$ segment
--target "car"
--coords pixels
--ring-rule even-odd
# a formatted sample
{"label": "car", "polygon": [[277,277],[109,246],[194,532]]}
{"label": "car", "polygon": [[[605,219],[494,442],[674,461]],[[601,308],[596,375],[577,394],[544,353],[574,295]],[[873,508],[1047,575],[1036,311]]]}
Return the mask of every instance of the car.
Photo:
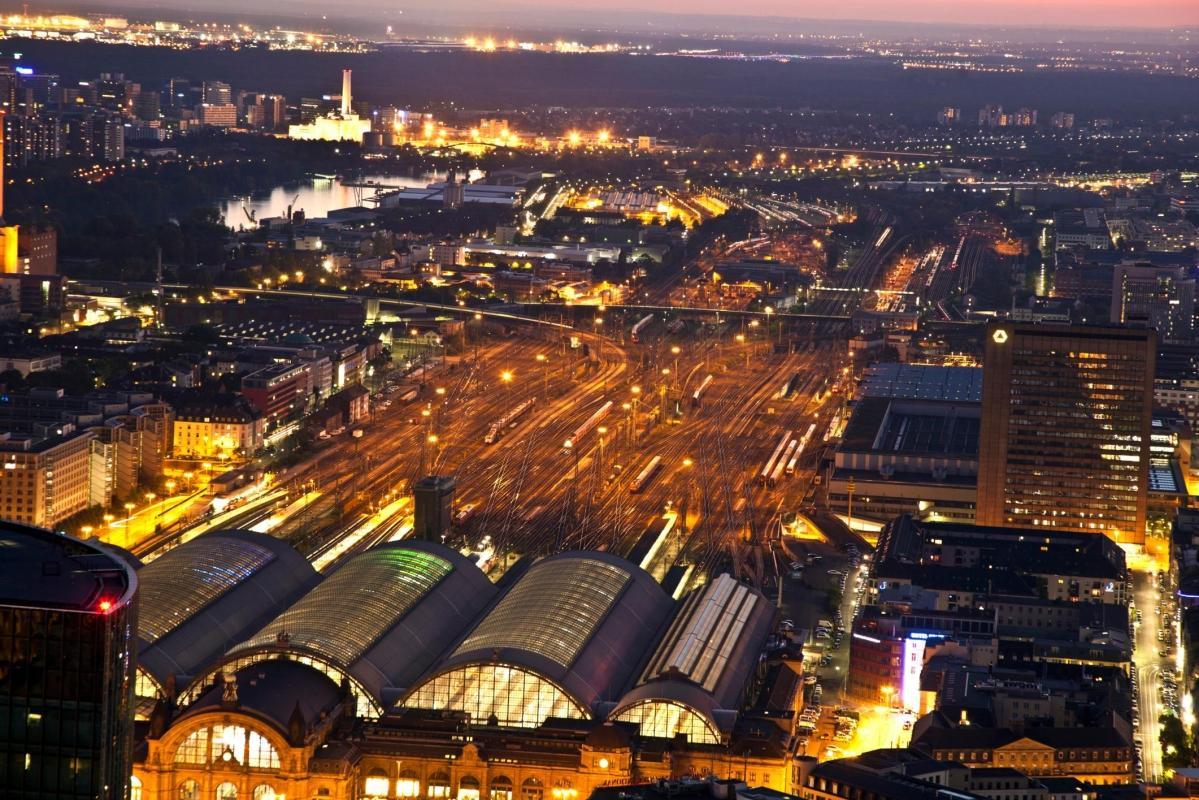
{"label": "car", "polygon": [[834,568],[830,568],[826,571],[828,575],[839,576],[844,576],[844,571]]}
{"label": "car", "polygon": [[789,619],[784,619],[780,622],[780,626],[790,628],[795,628],[794,621],[788,618]]}

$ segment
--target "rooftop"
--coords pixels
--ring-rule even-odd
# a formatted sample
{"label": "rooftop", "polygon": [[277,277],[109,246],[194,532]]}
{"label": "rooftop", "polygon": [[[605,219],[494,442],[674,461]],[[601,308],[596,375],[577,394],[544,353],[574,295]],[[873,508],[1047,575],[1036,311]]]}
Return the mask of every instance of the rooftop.
{"label": "rooftop", "polygon": [[68,609],[96,613],[108,613],[129,602],[137,590],[138,582],[133,568],[115,553],[102,545],[84,541],[38,528],[3,521],[0,525],[0,605],[28,608]]}

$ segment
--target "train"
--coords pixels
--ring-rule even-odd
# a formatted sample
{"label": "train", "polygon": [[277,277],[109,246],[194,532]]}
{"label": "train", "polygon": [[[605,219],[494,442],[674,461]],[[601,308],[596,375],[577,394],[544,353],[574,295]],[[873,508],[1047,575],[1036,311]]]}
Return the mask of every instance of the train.
{"label": "train", "polygon": [[648,314],[631,327],[631,338],[634,343],[640,341],[640,334],[645,328],[653,322],[654,318],[654,314]]}
{"label": "train", "polygon": [[708,374],[695,391],[692,396],[692,407],[699,407],[701,403],[701,399],[703,394],[715,378],[712,374]]}
{"label": "train", "polygon": [[666,328],[667,332],[672,335],[676,335],[683,331],[686,323],[681,319],[676,319],[668,324]]}
{"label": "train", "polygon": [[786,430],[772,454],[757,477],[758,482],[763,485],[767,484],[774,469],[775,464],[782,456],[792,436],[792,431]]}
{"label": "train", "polygon": [[535,398],[529,398],[508,411],[490,426],[484,438],[484,443],[490,445],[502,438],[508,429],[513,426],[518,419],[535,405]]}
{"label": "train", "polygon": [[799,443],[797,439],[791,439],[788,443],[783,453],[776,461],[766,479],[766,485],[772,488],[776,486],[779,480],[785,473],[787,465],[795,454]]}
{"label": "train", "polygon": [[629,486],[630,493],[636,494],[641,492],[653,479],[661,467],[662,461],[662,456],[654,456],[646,466],[634,479]]}
{"label": "train", "polygon": [[607,401],[598,409],[583,423],[577,428],[572,435],[570,440],[574,446],[578,446],[580,439],[597,426],[611,410],[614,404],[613,401]]}

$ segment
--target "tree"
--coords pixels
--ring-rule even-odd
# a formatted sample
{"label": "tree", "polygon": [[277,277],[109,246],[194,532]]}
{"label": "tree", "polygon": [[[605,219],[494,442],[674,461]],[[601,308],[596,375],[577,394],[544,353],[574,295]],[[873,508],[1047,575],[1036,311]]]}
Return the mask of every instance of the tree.
{"label": "tree", "polygon": [[21,388],[25,383],[25,377],[19,370],[13,369],[10,369],[0,372],[0,385],[3,385],[6,390],[12,390]]}
{"label": "tree", "polygon": [[1193,766],[1195,759],[1194,744],[1179,717],[1171,714],[1163,714],[1158,718],[1161,725],[1159,740],[1162,746],[1163,760],[1163,766],[1169,769]]}

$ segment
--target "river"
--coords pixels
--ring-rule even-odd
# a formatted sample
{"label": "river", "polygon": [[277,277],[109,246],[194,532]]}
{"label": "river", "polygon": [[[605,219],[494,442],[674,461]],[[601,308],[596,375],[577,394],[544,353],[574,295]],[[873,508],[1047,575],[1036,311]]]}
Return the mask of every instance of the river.
{"label": "river", "polygon": [[[247,197],[233,197],[224,201],[220,209],[227,225],[235,229],[249,226],[242,206],[258,219],[283,216],[294,200],[294,210],[303,210],[308,218],[326,217],[329,211],[359,205],[376,192],[370,188],[356,189],[343,183],[341,178],[317,177],[295,184],[277,186],[268,193]],[[390,187],[411,187],[422,188],[430,183],[446,179],[446,174],[439,171],[406,175],[368,175],[349,181],[353,183],[374,182]],[[471,173],[470,180],[477,180],[483,174],[476,170]]]}

